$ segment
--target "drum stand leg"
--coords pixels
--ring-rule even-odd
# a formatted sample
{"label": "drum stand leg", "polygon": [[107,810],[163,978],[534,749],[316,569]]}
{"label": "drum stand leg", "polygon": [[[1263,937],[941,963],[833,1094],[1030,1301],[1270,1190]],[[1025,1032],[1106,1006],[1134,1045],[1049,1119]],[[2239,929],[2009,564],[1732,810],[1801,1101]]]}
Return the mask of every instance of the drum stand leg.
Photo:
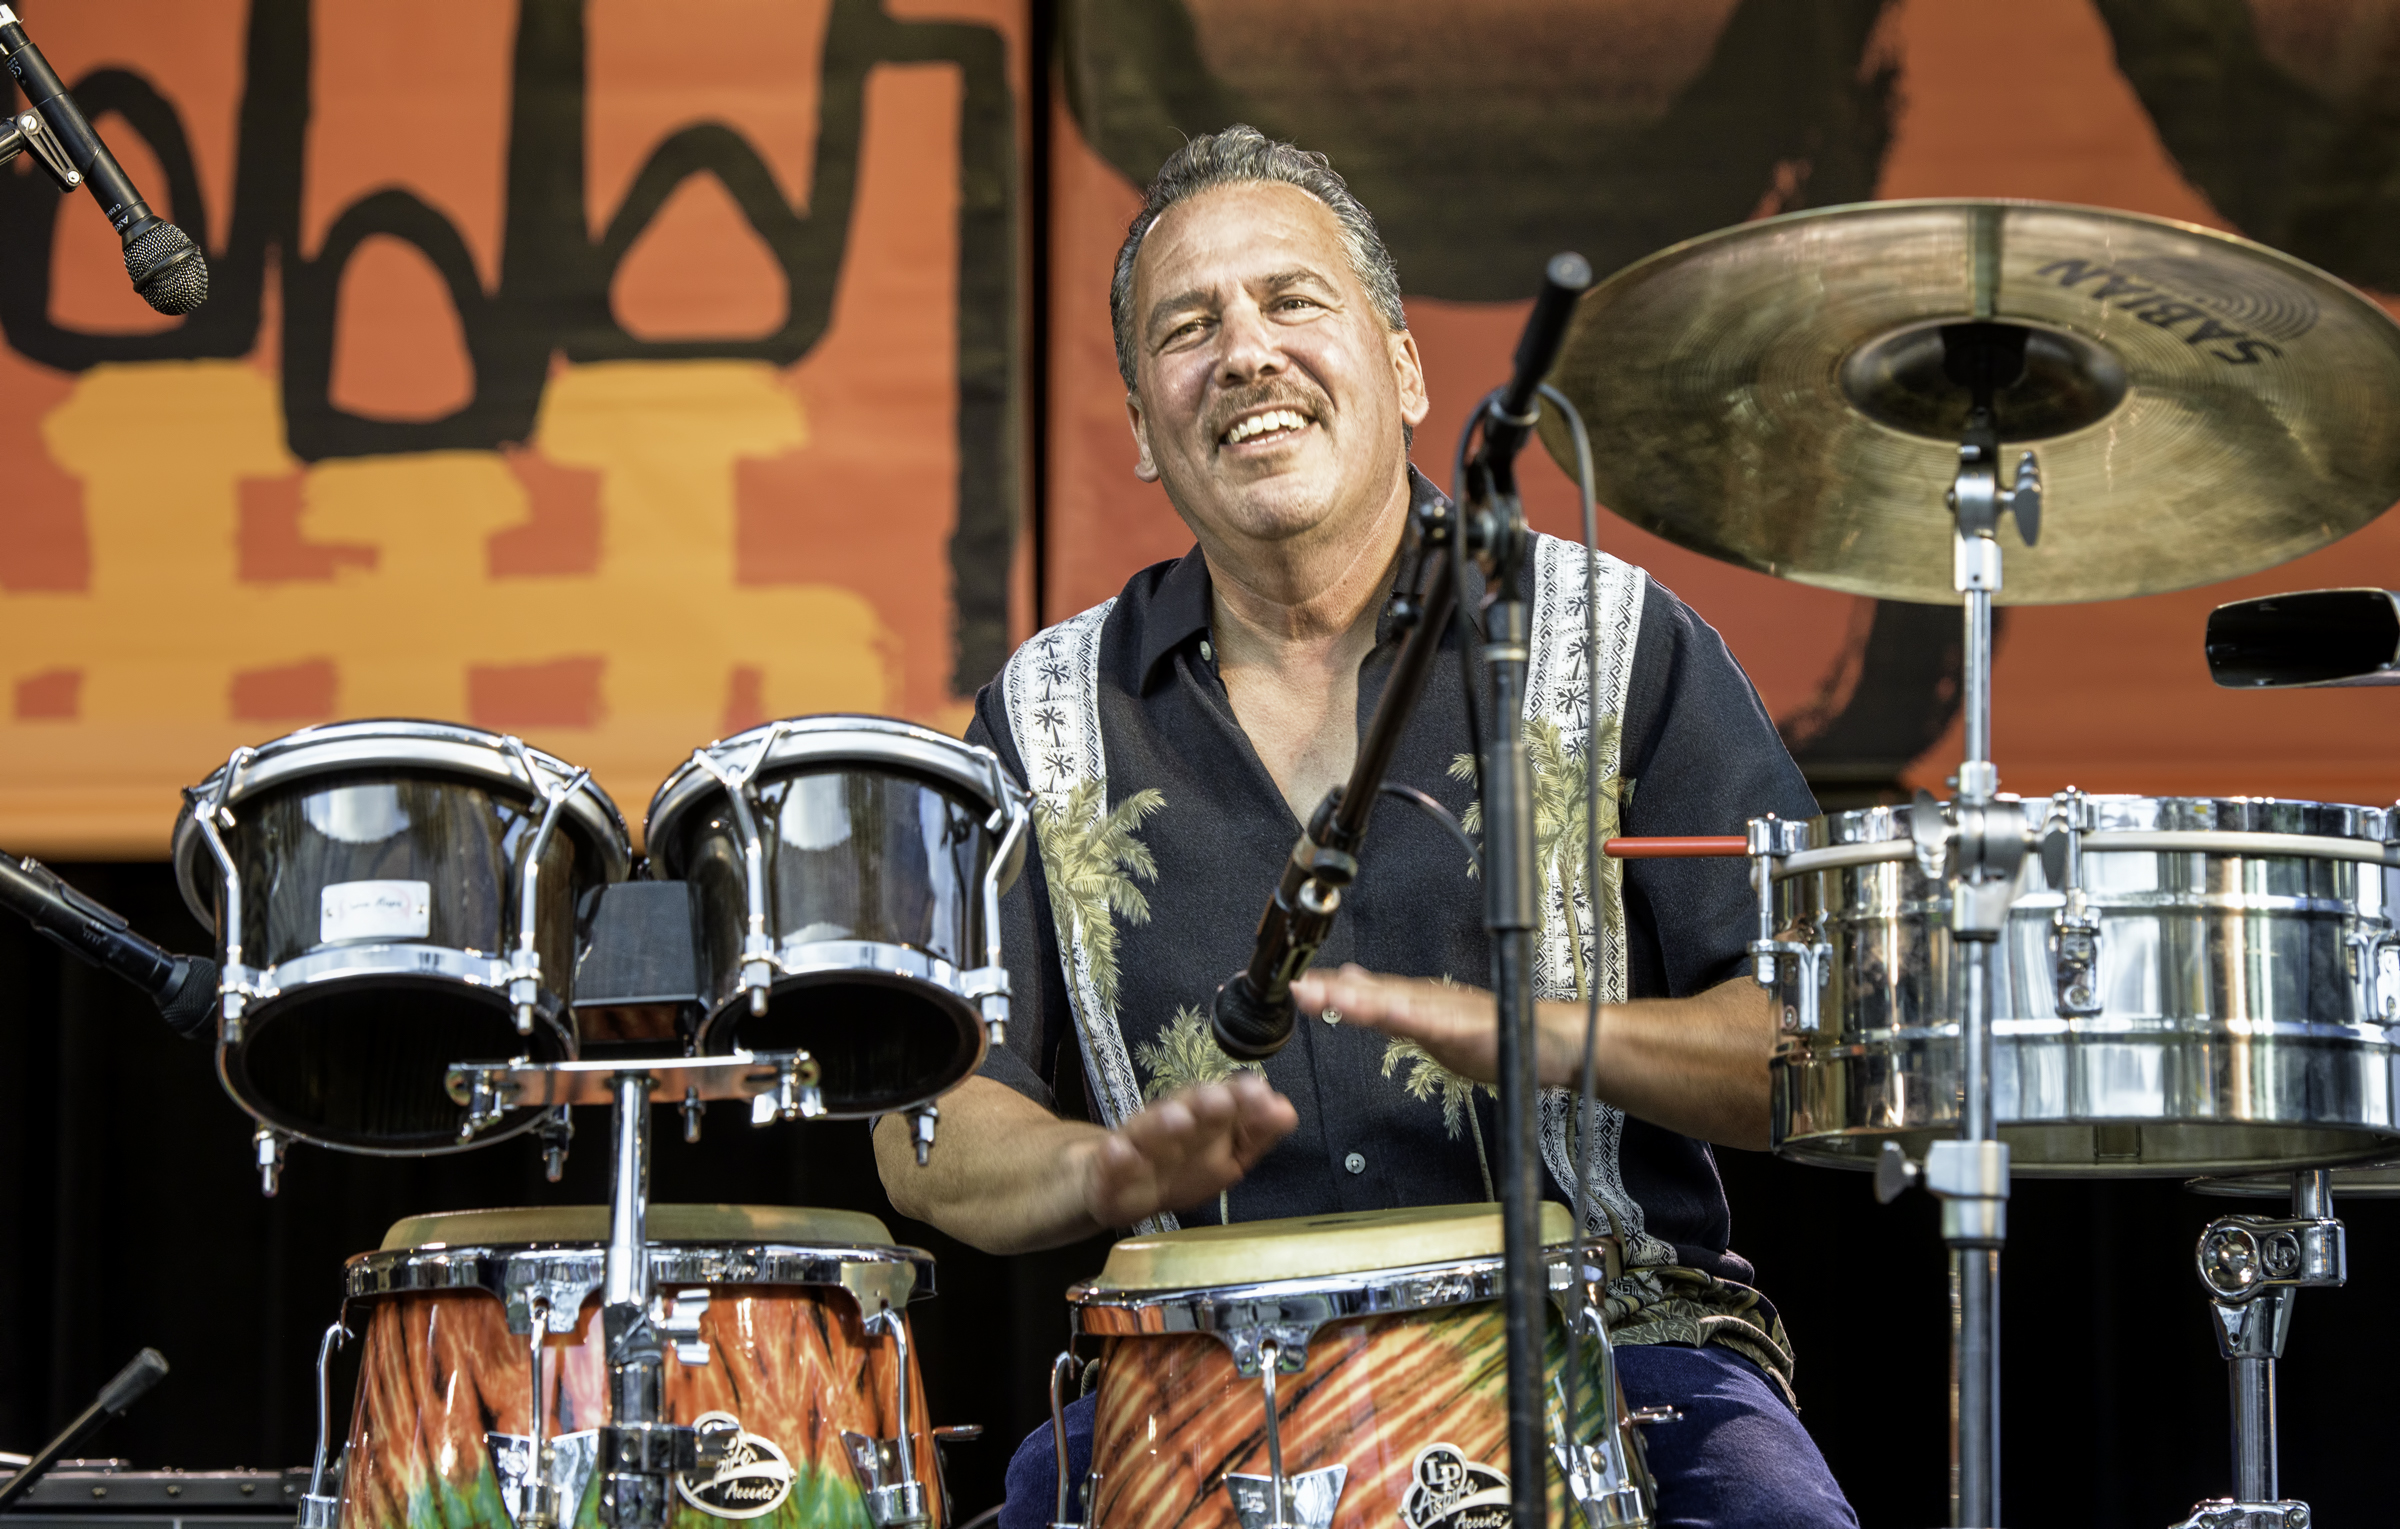
{"label": "drum stand leg", "polygon": [[2313,1170],[2293,1174],[2293,1214],[2288,1220],[2234,1214],[2216,1219],[2204,1230],[2196,1253],[2198,1273],[2211,1301],[2212,1330],[2229,1369],[2235,1496],[2201,1502],[2176,1529],[2307,1529],[2312,1517],[2306,1503],[2279,1497],[2276,1428],[2275,1369],[2288,1334],[2293,1296],[2298,1289],[2339,1287],[2346,1280],[2346,1241],[2342,1223],[2332,1215],[2328,1172]]}
{"label": "drum stand leg", "polygon": [[611,1218],[604,1268],[602,1324],[609,1374],[610,1423],[599,1430],[598,1461],[603,1477],[599,1516],[616,1529],[661,1529],[667,1520],[673,1477],[719,1458],[731,1438],[703,1437],[690,1428],[663,1422],[664,1321],[679,1332],[688,1327],[697,1334],[696,1315],[655,1313],[646,1231],[652,1076],[631,1069],[613,1076]]}

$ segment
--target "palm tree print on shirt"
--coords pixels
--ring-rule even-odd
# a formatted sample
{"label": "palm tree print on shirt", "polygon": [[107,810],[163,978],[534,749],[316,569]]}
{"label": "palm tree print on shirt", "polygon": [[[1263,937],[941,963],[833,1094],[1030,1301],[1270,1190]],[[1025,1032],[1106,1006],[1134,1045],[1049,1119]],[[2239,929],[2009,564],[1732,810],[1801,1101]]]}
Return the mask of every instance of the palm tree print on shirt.
{"label": "palm tree print on shirt", "polygon": [[[1172,1020],[1155,1042],[1137,1044],[1134,1050],[1136,1061],[1151,1075],[1142,1092],[1146,1104],[1183,1089],[1227,1081],[1238,1072],[1264,1073],[1260,1064],[1234,1061],[1216,1042],[1209,1017],[1195,1006],[1179,1006]],[[1229,1192],[1219,1193],[1220,1224],[1229,1224]]]}
{"label": "palm tree print on shirt", "polygon": [[[1592,991],[1590,961],[1577,912],[1592,912],[1595,936],[1603,924],[1613,928],[1622,920],[1621,863],[1603,855],[1599,873],[1601,897],[1595,910],[1593,885],[1587,861],[1586,811],[1590,796],[1581,736],[1571,741],[1553,720],[1535,717],[1526,723],[1525,739],[1533,786],[1535,857],[1549,903],[1567,937],[1576,999],[1586,999]],[[1613,772],[1598,781],[1597,838],[1603,842],[1618,835],[1623,781]],[[1477,774],[1474,756],[1460,753],[1448,769],[1453,780],[1473,781]],[[1460,821],[1470,834],[1479,834],[1483,828],[1481,802],[1469,803]],[[1600,741],[1603,754],[1614,752],[1615,717],[1601,719]]]}
{"label": "palm tree print on shirt", "polygon": [[1149,922],[1149,906],[1135,880],[1156,881],[1156,859],[1135,833],[1143,821],[1164,806],[1163,793],[1152,787],[1130,794],[1113,809],[1105,809],[1105,782],[1090,779],[1074,785],[1056,809],[1037,798],[1036,819],[1038,843],[1054,915],[1083,967],[1100,1010],[1094,1021],[1116,1022],[1118,978],[1114,919],[1120,916],[1136,926]]}
{"label": "palm tree print on shirt", "polygon": [[1409,1070],[1401,1080],[1404,1091],[1415,1100],[1430,1102],[1439,1096],[1448,1137],[1455,1142],[1461,1134],[1461,1116],[1473,1137],[1486,1200],[1496,1199],[1474,1097],[1478,1089],[1497,1098],[1496,1088],[1474,1082],[1440,1064],[1418,1043],[1395,1037],[1388,1042],[1381,1066],[1381,1074],[1388,1079],[1404,1064]]}

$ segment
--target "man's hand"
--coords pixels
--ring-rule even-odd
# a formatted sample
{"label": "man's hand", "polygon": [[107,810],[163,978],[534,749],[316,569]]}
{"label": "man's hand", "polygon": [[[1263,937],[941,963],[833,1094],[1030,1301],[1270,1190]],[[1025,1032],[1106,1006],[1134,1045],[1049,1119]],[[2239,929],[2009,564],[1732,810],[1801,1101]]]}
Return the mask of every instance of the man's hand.
{"label": "man's hand", "polygon": [[989,1078],[972,1077],[942,1099],[940,1128],[927,1166],[917,1166],[906,1121],[898,1115],[885,1117],[874,1132],[878,1167],[896,1208],[989,1253],[1016,1253],[1058,1246],[1165,1211],[1200,1204],[1236,1182],[1297,1124],[1296,1110],[1259,1077],[1245,1074],[1228,1083],[1202,1086],[1156,1101],[1111,1133],[1087,1122],[1062,1120],[1032,1100]]}
{"label": "man's hand", "polygon": [[[1745,976],[1687,998],[1638,1000],[1601,1006],[1595,1051],[1598,1097],[1645,1121],[1725,1146],[1756,1150],[1770,1146],[1769,1061],[1778,1037],[1775,1018],[1762,990]],[[1304,1011],[1338,1010],[1344,1022],[1413,1041],[1453,1072],[1482,1082],[1497,1081],[1497,1026],[1492,994],[1470,987],[1381,976],[1347,964],[1336,973],[1309,971],[1292,984],[1295,1000]],[[1587,1010],[1582,1003],[1544,1002],[1536,1006],[1535,1071],[1542,1087],[1578,1088]]]}
{"label": "man's hand", "polygon": [[1297,1127],[1296,1109],[1260,1077],[1244,1073],[1230,1081],[1185,1089],[1159,1100],[1092,1142],[1086,1159],[1085,1210],[1102,1227],[1126,1226],[1161,1211],[1176,1211],[1205,1201],[1237,1182],[1277,1142]]}

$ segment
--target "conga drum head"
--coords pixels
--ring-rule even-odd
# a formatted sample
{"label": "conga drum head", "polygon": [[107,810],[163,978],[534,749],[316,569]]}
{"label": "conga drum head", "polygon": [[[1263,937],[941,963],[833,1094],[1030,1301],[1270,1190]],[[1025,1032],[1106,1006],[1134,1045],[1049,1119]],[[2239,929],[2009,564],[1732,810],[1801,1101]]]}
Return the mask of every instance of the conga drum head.
{"label": "conga drum head", "polygon": [[[600,1205],[463,1211],[406,1218],[392,1226],[380,1249],[349,1260],[343,1290],[361,1339],[339,1514],[341,1529],[517,1529],[534,1470],[547,1470],[560,1529],[600,1529],[599,1431],[613,1420],[602,1308],[609,1211]],[[874,1524],[870,1508],[891,1486],[901,1437],[933,1529],[948,1519],[928,1409],[906,1333],[908,1303],[932,1292],[932,1259],[919,1249],[895,1246],[877,1217],[846,1211],[772,1206],[654,1204],[647,1209],[647,1256],[660,1307],[678,1326],[661,1373],[660,1421],[690,1427],[732,1427],[738,1437],[722,1462],[675,1473],[669,1491],[668,1529],[725,1529],[724,1519],[773,1525]]]}
{"label": "conga drum head", "polygon": [[[980,991],[968,978],[987,966],[990,905],[1018,871],[1024,852],[1025,797],[990,751],[890,718],[831,715],[785,720],[713,744],[666,779],[650,806],[646,841],[652,875],[691,883],[698,906],[711,1009],[698,1037],[702,1052],[802,1049],[818,1062],[823,1101],[833,1115],[870,1115],[906,1108],[942,1093],[975,1070],[988,1044]],[[747,949],[752,900],[747,858],[756,833],[767,950]],[[743,973],[761,962],[770,974],[764,1014],[756,1012]]]}
{"label": "conga drum head", "polygon": [[[404,1155],[458,1150],[461,1112],[443,1087],[452,1064],[524,1055],[547,1061],[576,1056],[571,987],[592,900],[630,870],[630,842],[614,803],[562,761],[497,734],[453,724],[388,719],[309,728],[241,754],[188,793],[174,836],[174,862],[182,894],[197,918],[217,932],[241,1012],[221,1027],[218,1068],[229,1091],[252,1115],[288,1135],[350,1150]],[[510,996],[524,916],[523,880],[536,842],[541,844],[531,927],[538,964],[532,1033],[519,1033]],[[530,1127],[539,1113],[525,1110],[477,1142]]]}

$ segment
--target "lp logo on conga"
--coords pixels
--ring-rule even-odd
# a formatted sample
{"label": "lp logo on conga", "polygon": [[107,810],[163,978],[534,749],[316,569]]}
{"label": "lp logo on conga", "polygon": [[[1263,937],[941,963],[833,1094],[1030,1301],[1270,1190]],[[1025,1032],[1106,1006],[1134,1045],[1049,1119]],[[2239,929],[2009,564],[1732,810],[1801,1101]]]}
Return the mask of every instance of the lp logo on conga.
{"label": "lp logo on conga", "polygon": [[1468,1460],[1454,1444],[1436,1443],[1419,1452],[1412,1468],[1412,1483],[1400,1512],[1407,1529],[1503,1529],[1512,1522],[1506,1474],[1491,1465]]}
{"label": "lp logo on conga", "polygon": [[774,1511],[790,1494],[795,1472],[782,1450],[772,1440],[740,1429],[739,1420],[729,1413],[710,1411],[693,1420],[695,1431],[705,1433],[713,1427],[730,1427],[736,1431],[736,1440],[719,1465],[702,1480],[696,1471],[677,1478],[677,1492],[689,1505],[714,1516],[735,1519],[759,1518]]}

